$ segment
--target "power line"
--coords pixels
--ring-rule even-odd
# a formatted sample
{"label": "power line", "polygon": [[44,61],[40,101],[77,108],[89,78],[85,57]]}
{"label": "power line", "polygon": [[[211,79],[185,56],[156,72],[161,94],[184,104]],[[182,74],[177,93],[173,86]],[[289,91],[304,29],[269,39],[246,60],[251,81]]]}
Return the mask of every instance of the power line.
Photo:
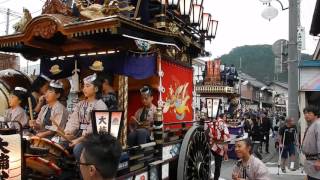
{"label": "power line", "polygon": [[[22,17],[20,16],[21,17],[16,17],[12,19],[10,19],[10,21],[14,21],[19,19]],[[43,9],[39,9],[39,10],[33,12],[30,14],[34,14],[39,12]],[[0,25],[7,23],[6,21],[2,21],[1,23],[0,21]],[[0,11],[0,13],[1,13],[1,12]]]}

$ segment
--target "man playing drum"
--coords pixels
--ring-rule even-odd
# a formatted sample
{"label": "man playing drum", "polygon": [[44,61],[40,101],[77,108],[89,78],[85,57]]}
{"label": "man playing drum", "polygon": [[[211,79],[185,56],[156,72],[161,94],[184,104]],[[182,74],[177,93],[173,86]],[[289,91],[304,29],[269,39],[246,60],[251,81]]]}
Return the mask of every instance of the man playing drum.
{"label": "man playing drum", "polygon": [[59,102],[59,98],[62,96],[63,90],[63,86],[61,82],[57,81],[51,81],[48,90],[45,95],[45,99],[47,103],[47,104],[42,107],[36,121],[31,121],[29,122],[30,126],[37,130],[37,134],[36,135],[42,138],[47,138],[51,139],[55,134],[55,132],[54,128],[58,129],[59,130],[63,130],[65,127],[67,119],[68,113],[65,107]]}
{"label": "man playing drum", "polygon": [[94,110],[107,110],[107,106],[105,104],[102,100],[98,98],[101,90],[101,82],[97,79],[97,75],[93,74],[83,79],[84,85],[83,89],[83,93],[85,97],[85,100],[80,101],[74,108],[72,113],[69,117],[66,127],[65,132],[68,139],[72,140],[72,143],[68,145],[75,148],[73,149],[75,158],[79,160],[81,153],[83,147],[82,142],[86,134],[92,133],[91,112]]}

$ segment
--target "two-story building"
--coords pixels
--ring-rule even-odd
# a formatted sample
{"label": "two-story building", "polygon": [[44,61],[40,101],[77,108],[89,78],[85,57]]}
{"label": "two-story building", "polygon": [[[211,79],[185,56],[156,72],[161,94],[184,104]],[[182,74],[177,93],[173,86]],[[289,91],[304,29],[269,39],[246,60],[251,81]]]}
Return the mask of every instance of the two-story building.
{"label": "two-story building", "polygon": [[260,108],[272,107],[273,100],[272,99],[272,92],[268,86],[268,85],[247,74],[240,72],[239,75],[240,80],[239,83],[240,100],[242,107],[243,108],[252,109],[256,110]]}
{"label": "two-story building", "polygon": [[277,111],[279,111],[286,112],[288,103],[288,84],[283,82],[275,81],[274,81],[269,84],[268,84],[270,89],[272,90],[273,94],[273,99],[274,105]]}

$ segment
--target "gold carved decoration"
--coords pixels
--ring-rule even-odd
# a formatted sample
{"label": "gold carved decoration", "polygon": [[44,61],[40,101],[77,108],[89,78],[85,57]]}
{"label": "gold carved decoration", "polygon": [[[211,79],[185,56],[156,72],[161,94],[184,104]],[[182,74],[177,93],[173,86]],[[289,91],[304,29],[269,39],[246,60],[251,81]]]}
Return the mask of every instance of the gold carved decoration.
{"label": "gold carved decoration", "polygon": [[42,22],[38,24],[34,27],[33,32],[34,36],[39,36],[45,39],[49,39],[53,37],[56,32],[58,28],[56,23],[52,21],[46,21]]}
{"label": "gold carved decoration", "polygon": [[[121,13],[122,12],[129,12],[135,9],[133,6],[129,6],[126,2],[122,2],[126,4],[119,4],[121,3],[117,0],[105,0],[103,4],[87,4],[82,1],[83,0],[76,0],[76,4],[79,11],[81,15],[84,19],[95,19],[104,17],[108,16],[117,15]],[[122,6],[124,7],[119,7]]]}
{"label": "gold carved decoration", "polygon": [[171,22],[170,22],[168,27],[169,31],[175,34],[179,32],[179,28],[175,23]]}
{"label": "gold carved decoration", "polygon": [[23,16],[18,22],[13,25],[13,30],[14,28],[15,32],[22,32],[24,31],[26,26],[28,23],[29,22],[33,19],[32,18],[31,14],[28,9],[23,8]]}
{"label": "gold carved decoration", "polygon": [[60,14],[68,16],[71,16],[72,14],[71,9],[65,4],[60,0],[46,0],[46,1],[42,9],[42,14]]}

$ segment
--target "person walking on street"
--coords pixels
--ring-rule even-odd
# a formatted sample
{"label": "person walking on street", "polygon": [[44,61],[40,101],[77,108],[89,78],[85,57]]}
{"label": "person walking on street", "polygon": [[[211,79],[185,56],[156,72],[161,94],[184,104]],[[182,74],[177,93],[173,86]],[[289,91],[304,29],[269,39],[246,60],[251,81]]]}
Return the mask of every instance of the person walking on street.
{"label": "person walking on street", "polygon": [[251,133],[253,123],[251,119],[248,114],[245,114],[244,117],[244,130],[247,134],[248,132],[248,137],[251,137],[252,133],[252,131]]}
{"label": "person walking on street", "polygon": [[224,160],[228,160],[228,154],[227,156],[228,149],[228,145],[226,142],[230,141],[230,136],[226,122],[226,117],[224,114],[220,114],[216,121],[215,121],[208,123],[206,129],[208,133],[209,142],[211,149],[211,151],[214,157],[215,163],[214,180],[219,180],[222,162]]}
{"label": "person walking on street", "polygon": [[261,125],[263,136],[262,135],[263,140],[264,144],[265,142],[265,151],[268,155],[269,151],[269,141],[270,131],[271,129],[273,133],[273,128],[271,120],[268,118],[266,113],[262,113],[261,117],[262,123],[261,121]]}
{"label": "person walking on street", "polygon": [[320,129],[319,110],[317,107],[313,106],[309,106],[304,109],[305,115],[305,119],[307,122],[308,126],[304,134],[302,145],[302,151],[306,158],[304,165],[304,169],[307,175],[308,179],[309,180],[320,180]]}
{"label": "person walking on street", "polygon": [[262,157],[262,156],[259,151],[259,147],[261,146],[262,135],[261,131],[261,127],[257,119],[256,115],[253,114],[251,117],[251,119],[253,123],[251,132],[251,136],[253,143],[253,152],[257,158],[258,157],[261,161]]}
{"label": "person walking on street", "polygon": [[286,121],[286,124],[282,127],[280,128],[279,133],[279,142],[280,148],[283,148],[281,156],[281,169],[283,173],[286,173],[286,169],[285,164],[286,166],[286,161],[288,158],[288,154],[290,157],[291,162],[295,162],[295,147],[297,140],[297,128],[294,124],[294,122],[292,118],[288,118]]}

